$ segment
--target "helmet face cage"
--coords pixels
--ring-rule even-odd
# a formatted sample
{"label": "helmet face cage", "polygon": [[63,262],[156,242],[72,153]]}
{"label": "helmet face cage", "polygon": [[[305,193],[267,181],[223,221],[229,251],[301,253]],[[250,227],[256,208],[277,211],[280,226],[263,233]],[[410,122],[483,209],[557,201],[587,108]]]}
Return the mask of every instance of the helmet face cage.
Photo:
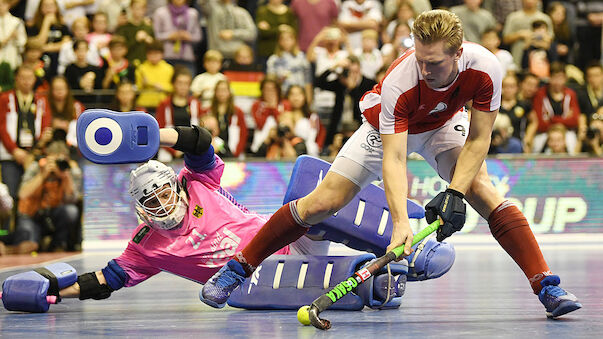
{"label": "helmet face cage", "polygon": [[180,198],[178,194],[179,188],[177,184],[171,183],[167,183],[162,186],[157,188],[136,202],[140,207],[149,217],[158,218],[162,218],[171,214],[180,202]]}
{"label": "helmet face cage", "polygon": [[172,229],[179,225],[186,214],[188,203],[186,196],[181,188],[173,169],[159,162],[151,160],[132,172],[130,180],[130,193],[135,200],[135,209],[140,218],[144,220],[148,225],[154,228],[166,230]]}

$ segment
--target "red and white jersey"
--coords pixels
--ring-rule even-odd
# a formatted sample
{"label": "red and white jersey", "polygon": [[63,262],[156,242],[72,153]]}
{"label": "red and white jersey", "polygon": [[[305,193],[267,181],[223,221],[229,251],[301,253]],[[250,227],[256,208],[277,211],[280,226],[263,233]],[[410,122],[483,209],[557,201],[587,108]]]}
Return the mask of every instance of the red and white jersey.
{"label": "red and white jersey", "polygon": [[455,80],[446,88],[430,89],[423,78],[413,48],[392,63],[383,80],[363,96],[359,104],[364,116],[370,124],[384,134],[392,134],[407,131],[411,134],[416,134],[439,128],[462,108],[468,101],[473,100],[473,108],[482,111],[494,111],[500,108],[502,80],[502,68],[496,56],[483,47],[477,44],[464,42],[462,46],[463,51],[458,63],[459,74]]}

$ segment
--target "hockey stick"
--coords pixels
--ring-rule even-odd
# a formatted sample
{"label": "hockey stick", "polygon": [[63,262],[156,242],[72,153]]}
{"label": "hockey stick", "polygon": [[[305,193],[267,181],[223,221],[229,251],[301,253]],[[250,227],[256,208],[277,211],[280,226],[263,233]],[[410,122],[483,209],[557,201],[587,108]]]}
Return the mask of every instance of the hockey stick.
{"label": "hockey stick", "polygon": [[[327,309],[353,289],[367,280],[375,273],[389,263],[402,255],[404,250],[404,245],[395,248],[383,256],[378,258],[369,265],[357,271],[347,279],[341,282],[328,292],[313,301],[308,312],[310,323],[315,327],[319,329],[326,330],[331,327],[331,323],[328,319],[320,319],[319,314]],[[436,220],[431,224],[414,236],[412,244],[413,246],[438,229],[440,225],[440,220]]]}

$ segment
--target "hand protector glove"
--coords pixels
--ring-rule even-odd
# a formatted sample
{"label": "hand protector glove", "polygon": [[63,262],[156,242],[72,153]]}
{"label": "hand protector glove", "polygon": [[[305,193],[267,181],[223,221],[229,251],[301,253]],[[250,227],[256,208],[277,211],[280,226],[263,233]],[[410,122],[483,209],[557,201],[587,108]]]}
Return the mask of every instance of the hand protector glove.
{"label": "hand protector glove", "polygon": [[455,232],[460,231],[464,225],[466,217],[466,206],[463,201],[464,195],[457,191],[449,188],[445,191],[440,193],[425,206],[425,217],[427,222],[430,223],[434,222],[439,216],[443,220],[443,224],[437,229],[437,241],[441,242],[446,238],[450,236]]}

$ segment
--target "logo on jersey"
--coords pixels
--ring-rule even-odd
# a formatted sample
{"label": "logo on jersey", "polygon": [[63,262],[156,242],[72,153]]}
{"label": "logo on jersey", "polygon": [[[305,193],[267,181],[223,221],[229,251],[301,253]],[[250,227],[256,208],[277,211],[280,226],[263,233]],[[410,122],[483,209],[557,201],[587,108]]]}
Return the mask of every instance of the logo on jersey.
{"label": "logo on jersey", "polygon": [[134,236],[133,241],[134,243],[139,244],[140,242],[149,231],[150,229],[150,227],[145,225],[145,226],[140,229],[138,233]]}
{"label": "logo on jersey", "polygon": [[193,216],[200,219],[204,212],[204,209],[198,205],[197,204],[192,213]]}
{"label": "logo on jersey", "polygon": [[429,116],[430,115],[445,111],[448,107],[446,103],[442,102],[439,102],[434,109],[433,109],[429,112]]}
{"label": "logo on jersey", "polygon": [[260,271],[262,267],[261,265],[257,267],[257,268],[253,273],[251,277],[251,278],[247,293],[250,294],[250,292],[252,288],[253,285],[256,285],[257,287],[259,280]]}
{"label": "logo on jersey", "polygon": [[376,148],[380,148],[382,144],[382,143],[379,132],[374,130],[372,130],[367,134],[366,138],[366,142],[361,142],[360,147],[371,153],[377,150],[374,149]]}
{"label": "logo on jersey", "polygon": [[376,131],[372,131],[367,135],[366,140],[367,144],[372,147],[380,147],[382,143],[379,133]]}
{"label": "logo on jersey", "polygon": [[461,132],[461,133],[463,137],[466,136],[466,130],[464,126],[459,124],[454,126],[454,130]]}

